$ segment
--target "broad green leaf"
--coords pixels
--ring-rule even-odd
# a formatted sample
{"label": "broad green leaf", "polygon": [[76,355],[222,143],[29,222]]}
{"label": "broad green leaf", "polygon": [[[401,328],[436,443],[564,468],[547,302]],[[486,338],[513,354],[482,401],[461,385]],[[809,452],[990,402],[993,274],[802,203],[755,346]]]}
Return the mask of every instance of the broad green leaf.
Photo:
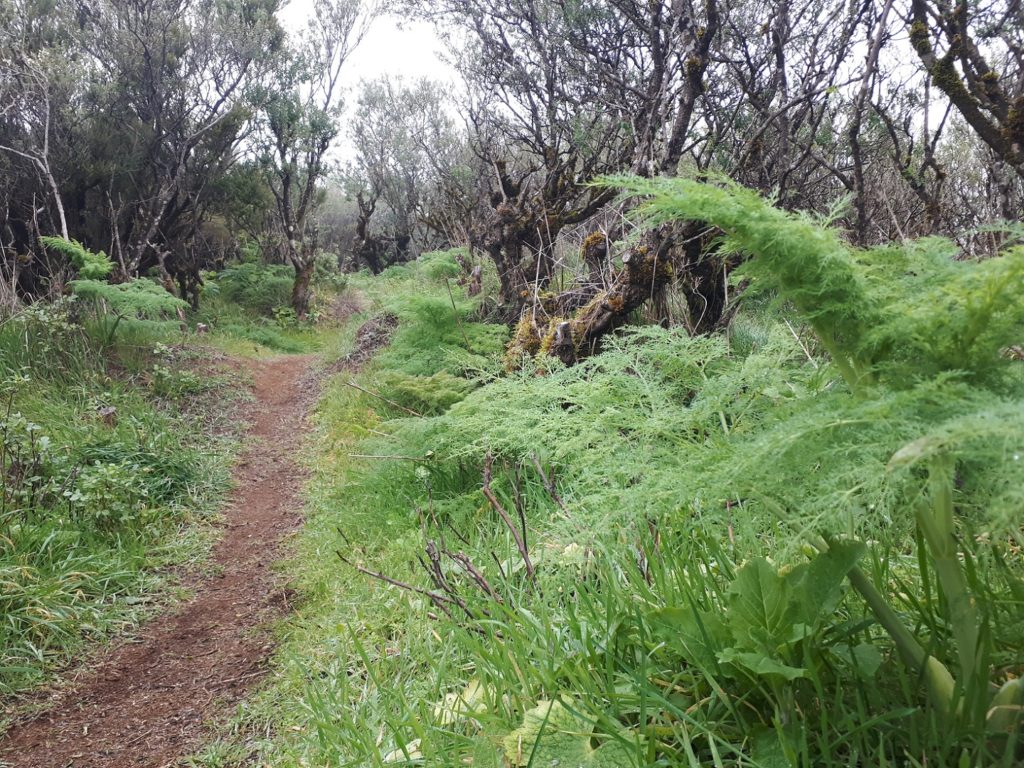
{"label": "broad green leaf", "polygon": [[830,544],[828,551],[818,554],[802,572],[802,620],[813,626],[821,619],[834,611],[842,595],[842,587],[847,575],[864,553],[865,544],[855,541],[835,541]]}
{"label": "broad green leaf", "polygon": [[845,663],[850,665],[861,675],[866,678],[874,678],[883,661],[880,651],[873,645],[868,643],[862,643],[852,647],[846,644],[838,644],[832,647],[832,652]]}
{"label": "broad green leaf", "polygon": [[733,648],[728,648],[719,653],[719,661],[739,667],[759,677],[770,678],[780,678],[788,682],[807,676],[807,670],[803,668],[793,667],[782,663],[763,654],[755,652],[743,652]]}
{"label": "broad green leaf", "polygon": [[736,577],[729,590],[730,595],[728,623],[737,645],[744,648],[774,649],[785,643],[791,633],[794,622],[794,596],[789,582],[766,559],[758,558],[747,563],[737,572]]}
{"label": "broad green leaf", "polygon": [[1019,678],[1010,680],[1003,684],[992,700],[987,716],[987,725],[990,732],[1009,732],[1020,727],[1024,722],[1024,679]]}
{"label": "broad green leaf", "polygon": [[767,728],[761,728],[753,735],[751,756],[760,768],[790,768],[796,764],[787,753],[787,749],[780,739],[780,735],[775,729]]}
{"label": "broad green leaf", "polygon": [[814,627],[802,622],[793,623],[789,636],[785,640],[785,645],[792,645],[812,636],[814,633]]}
{"label": "broad green leaf", "polygon": [[670,647],[679,650],[686,659],[700,667],[707,668],[716,666],[717,652],[729,644],[727,628],[719,616],[687,607],[671,607],[656,611],[651,616],[651,621],[655,629],[656,635]]}
{"label": "broad green leaf", "polygon": [[525,713],[522,725],[505,738],[503,744],[506,758],[511,766],[530,766],[534,768],[546,768],[557,765],[561,768],[627,768],[635,763],[630,750],[622,742],[609,738],[596,748],[592,747],[593,726],[586,720],[576,715],[559,702],[543,701]]}

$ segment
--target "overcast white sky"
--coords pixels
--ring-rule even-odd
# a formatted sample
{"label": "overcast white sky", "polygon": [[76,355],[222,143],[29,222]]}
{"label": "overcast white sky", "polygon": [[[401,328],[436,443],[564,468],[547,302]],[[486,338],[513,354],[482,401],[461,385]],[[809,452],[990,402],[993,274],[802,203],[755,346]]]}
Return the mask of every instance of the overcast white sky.
{"label": "overcast white sky", "polygon": [[[375,20],[368,34],[347,62],[345,78],[351,85],[362,79],[373,79],[382,75],[403,76],[410,79],[425,77],[437,80],[452,81],[456,78],[454,71],[441,59],[443,47],[430,25],[424,22],[403,20],[400,28],[397,17],[386,15]],[[290,0],[278,15],[286,29],[298,32],[307,22],[312,6],[311,0]]]}
{"label": "overcast white sky", "polygon": [[[346,107],[354,103],[356,90],[360,81],[376,79],[382,76],[401,77],[412,80],[424,77],[452,84],[455,89],[458,77],[454,70],[442,60],[444,47],[431,26],[426,22],[402,20],[401,26],[396,16],[386,15],[375,19],[367,35],[345,64],[342,77],[346,93]],[[298,32],[307,24],[312,8],[312,0],[290,0],[277,15],[288,32]],[[330,153],[334,160],[343,164],[352,158],[352,152],[344,126]]]}
{"label": "overcast white sky", "polygon": [[382,75],[400,75],[410,78],[428,77],[436,80],[451,81],[455,80],[455,72],[440,58],[443,48],[430,25],[424,22],[403,22],[401,29],[393,18],[385,17],[376,20],[366,38],[353,54],[349,62],[349,73],[356,79],[368,79]]}

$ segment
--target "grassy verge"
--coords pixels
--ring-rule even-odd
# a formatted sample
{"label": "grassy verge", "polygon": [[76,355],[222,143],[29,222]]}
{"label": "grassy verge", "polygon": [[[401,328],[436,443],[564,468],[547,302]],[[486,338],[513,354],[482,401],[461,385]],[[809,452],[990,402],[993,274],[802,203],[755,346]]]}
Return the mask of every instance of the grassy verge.
{"label": "grassy verge", "polygon": [[284,354],[303,354],[316,351],[323,342],[323,336],[309,323],[299,322],[287,315],[277,318],[256,313],[233,302],[212,297],[203,303],[198,320],[209,328],[207,342],[228,355],[261,358]]}
{"label": "grassy verge", "polygon": [[[73,305],[36,305],[0,326],[0,474],[3,480],[0,517],[0,691],[6,698],[44,682],[91,644],[129,628],[167,596],[179,567],[200,564],[212,543],[211,523],[228,485],[238,426],[225,403],[243,396],[240,375],[211,350],[184,345],[167,328],[123,323],[112,347],[101,348],[97,340],[73,320]],[[19,699],[8,698],[12,713]]]}

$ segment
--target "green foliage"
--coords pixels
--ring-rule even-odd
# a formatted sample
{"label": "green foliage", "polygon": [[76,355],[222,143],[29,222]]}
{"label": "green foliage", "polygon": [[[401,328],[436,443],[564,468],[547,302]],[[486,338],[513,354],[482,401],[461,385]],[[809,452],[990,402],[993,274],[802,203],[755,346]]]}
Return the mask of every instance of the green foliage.
{"label": "green foliage", "polygon": [[207,388],[208,384],[195,373],[188,370],[179,370],[156,364],[153,368],[150,386],[155,393],[163,397],[174,399],[178,399],[186,396],[198,394]]}
{"label": "green foliage", "polygon": [[847,245],[841,241],[838,232],[822,227],[808,216],[790,214],[768,205],[757,193],[724,180],[718,186],[686,179],[611,177],[601,183],[621,188],[628,194],[650,198],[639,211],[643,221],[651,226],[672,221],[691,219],[705,221],[721,228],[728,234],[727,248],[759,256],[749,262],[746,273],[762,291],[779,290],[813,325],[819,337],[842,369],[865,363],[858,356],[867,332],[875,323],[877,308],[869,299],[863,276],[856,268]]}
{"label": "green foliage", "polygon": [[811,365],[801,365],[802,352],[784,327],[772,329],[769,343],[745,359],[734,355],[722,338],[690,338],[684,329],[644,328],[609,340],[604,354],[573,367],[557,369],[542,377],[525,374],[493,381],[455,406],[442,418],[402,425],[398,440],[457,459],[479,460],[488,450],[512,461],[524,461],[535,454],[560,467],[578,502],[605,525],[626,524],[650,506],[668,505],[683,512],[718,517],[741,491],[734,484],[743,477],[731,472],[730,461],[737,450],[729,435],[757,435],[770,417],[786,410],[804,408],[821,385]]}
{"label": "green foliage", "polygon": [[1012,248],[1001,256],[980,262],[958,260],[955,244],[937,237],[906,244],[859,251],[841,240],[838,232],[805,215],[788,213],[773,207],[755,192],[726,181],[711,185],[687,179],[612,177],[603,182],[648,199],[639,209],[639,218],[649,226],[675,220],[700,219],[725,231],[727,247],[752,257],[736,273],[737,279],[750,279],[754,291],[768,292],[791,304],[811,326],[850,386],[855,389],[881,375],[889,387],[904,388],[946,372],[986,381],[1009,365],[999,350],[1019,342],[1024,309],[1014,298],[1024,290],[1024,247]]}
{"label": "green foliage", "polygon": [[319,343],[314,327],[318,319],[326,313],[334,296],[345,288],[346,280],[339,272],[334,258],[324,254],[317,258],[314,285],[325,290],[324,304],[312,306],[304,321],[300,321],[290,305],[294,271],[289,265],[267,265],[249,260],[228,267],[207,281],[206,298],[196,319],[212,329],[215,340],[230,352],[245,354],[273,352],[302,353],[311,351]]}
{"label": "green foliage", "polygon": [[[661,609],[654,614],[654,625],[664,628],[664,639],[669,647],[677,647],[681,657],[711,673],[756,683],[759,677],[772,686],[813,676],[808,664],[824,665],[823,660],[813,658],[830,645],[820,634],[826,630],[842,596],[840,589],[848,573],[863,553],[863,544],[851,542],[839,544],[811,561],[781,573],[762,557],[755,558],[739,569],[729,587],[726,603],[711,611],[688,606]],[[867,658],[875,649],[871,646],[860,646],[859,654]]]}
{"label": "green foliage", "polygon": [[[1019,759],[1016,685],[992,699],[991,690],[1019,674],[1024,626],[1019,558],[1024,389],[1019,364],[1002,357],[1021,309],[1008,299],[1017,288],[1015,254],[990,263],[950,262],[947,244],[936,241],[859,252],[811,219],[775,211],[757,196],[728,186],[636,181],[635,191],[655,189],[655,202],[646,210],[652,224],[683,215],[701,215],[749,256],[745,277],[771,303],[747,300],[727,335],[691,338],[682,329],[631,328],[607,340],[603,353],[570,368],[497,377],[477,366],[479,386],[451,405],[429,409],[427,393],[416,392],[427,418],[413,419],[347,387],[332,387],[320,408],[321,451],[326,462],[314,483],[314,509],[294,569],[309,600],[282,657],[282,677],[262,716],[302,727],[266,746],[266,762],[380,765],[599,763],[606,754],[618,765],[1012,765]],[[444,286],[412,265],[389,270],[374,285],[401,320],[394,343],[363,376],[387,397],[412,397],[409,389],[444,390],[445,378],[475,370],[459,363],[468,348]],[[439,582],[466,604],[449,618],[424,596],[324,563],[324,552],[341,551],[353,562],[417,588],[440,590]],[[528,576],[509,526],[480,492],[484,455],[493,455],[491,491],[513,518],[522,517],[536,582]],[[463,712],[442,704],[473,685],[484,701]]]}
{"label": "green foliage", "polygon": [[456,259],[458,255],[467,256],[465,249],[451,249],[453,250],[422,253],[417,261],[420,270],[429,280],[438,281],[451,280],[463,274],[463,269]]}
{"label": "green foliage", "polygon": [[252,262],[243,262],[226,268],[217,275],[216,282],[220,296],[260,315],[271,317],[275,309],[290,306],[292,286],[294,278],[294,270],[287,265],[268,265]]}
{"label": "green foliage", "polygon": [[244,322],[229,322],[220,326],[219,330],[223,333],[238,339],[242,339],[270,350],[283,353],[298,354],[309,351],[309,343],[290,334],[283,332],[281,328],[271,324],[257,324]]}
{"label": "green foliage", "polygon": [[75,294],[85,299],[104,303],[111,313],[123,318],[128,317],[139,319],[159,319],[168,317],[178,310],[187,308],[187,303],[169,293],[161,286],[149,280],[139,279],[117,284],[112,284],[95,280],[82,279],[71,282],[71,287]]}
{"label": "green foliage", "polygon": [[496,369],[494,362],[500,354],[507,337],[507,328],[490,324],[470,322],[471,304],[463,300],[454,307],[445,293],[430,295],[407,295],[394,305],[393,310],[399,317],[398,328],[387,349],[383,351],[379,359],[382,367],[411,375],[430,376],[440,371],[458,374],[468,371]]}
{"label": "green foliage", "polygon": [[416,376],[398,372],[383,372],[377,380],[382,392],[391,400],[422,415],[432,415],[442,413],[455,403],[460,401],[475,388],[474,384],[466,379],[454,376],[443,370],[430,376]]}
{"label": "green foliage", "polygon": [[[994,595],[978,578],[974,563],[985,554],[978,546],[958,540],[958,525],[982,524],[986,536],[1020,535],[1014,524],[1000,523],[1021,503],[1019,492],[1004,490],[1024,482],[1019,459],[1023,435],[1021,374],[1001,351],[1020,339],[1024,310],[1016,299],[1024,285],[1024,250],[1018,248],[981,263],[957,262],[952,245],[937,239],[861,253],[841,243],[835,235],[805,218],[775,210],[755,194],[727,183],[711,185],[682,180],[618,180],[631,192],[651,198],[640,210],[650,224],[692,217],[723,228],[732,246],[752,256],[741,273],[796,307],[837,365],[854,397],[845,403],[833,402],[830,414],[818,413],[811,427],[820,433],[829,418],[854,428],[829,431],[825,450],[872,433],[892,441],[892,427],[904,427],[903,439],[889,448],[885,471],[895,477],[894,518],[913,521],[917,529],[922,583],[935,578],[946,602],[941,612],[950,634],[928,652],[895,615],[882,593],[855,568],[850,577],[913,671],[920,673],[938,710],[976,737],[984,731],[993,669],[987,665],[983,639],[999,634],[979,602]],[[846,483],[848,498],[824,513],[812,529],[835,529],[860,490]],[[881,435],[864,412],[887,412]],[[785,499],[776,507],[783,518],[792,518],[793,500]],[[795,418],[774,430],[792,440]],[[955,660],[960,672],[956,681],[945,666]],[[855,456],[846,451],[845,464],[859,470]],[[919,466],[928,473],[924,482],[913,470]]]}
{"label": "green foliage", "polygon": [[75,240],[66,240],[62,237],[52,236],[42,236],[38,239],[48,249],[64,256],[76,269],[81,278],[87,280],[99,280],[109,275],[113,270],[114,264],[104,252],[95,253],[85,248],[82,244]]}
{"label": "green foliage", "polygon": [[75,480],[73,486],[65,491],[66,499],[76,518],[81,518],[101,529],[122,529],[142,522],[153,514],[144,483],[139,481],[138,474],[142,471],[139,465],[120,463],[108,463],[96,462],[81,468]]}
{"label": "green foliage", "polygon": [[194,402],[165,413],[146,391],[108,371],[107,355],[115,356],[120,371],[125,367],[121,345],[103,350],[73,319],[80,297],[50,305],[38,303],[0,327],[0,585],[0,692],[13,693],[44,680],[54,667],[66,663],[82,644],[124,629],[149,603],[147,596],[162,584],[157,567],[196,556],[204,544],[187,526],[188,520],[209,507],[226,486],[226,461],[221,447],[203,436]]}
{"label": "green foliage", "polygon": [[[103,252],[93,253],[76,241],[44,236],[39,239],[48,248],[63,254],[78,271],[79,278],[70,282],[69,287],[76,298],[91,307],[92,321],[107,346],[113,343],[115,334],[122,321],[140,324],[158,324],[169,319],[176,313],[188,308],[188,304],[169,293],[157,283],[144,279],[136,279],[114,284],[108,283],[103,279],[113,271],[113,264]],[[43,307],[40,311],[44,313],[51,311]]]}
{"label": "green foliage", "polygon": [[325,286],[335,293],[343,292],[347,284],[347,277],[341,272],[338,255],[332,253],[324,252],[318,254],[315,260],[313,282],[317,286]]}
{"label": "green foliage", "polygon": [[71,282],[70,286],[75,296],[91,303],[93,311],[93,318],[105,344],[110,345],[113,341],[121,322],[140,324],[151,323],[159,325],[168,323],[176,312],[185,310],[189,306],[186,302],[170,294],[160,285],[149,280],[140,278],[116,284],[95,280],[80,279]]}
{"label": "green foliage", "polygon": [[103,362],[91,337],[78,321],[80,307],[75,297],[63,297],[53,302],[37,302],[28,306],[18,314],[0,324],[0,376],[6,377],[29,374],[34,378],[71,384],[79,382],[83,374],[90,374],[101,370]]}
{"label": "green foliage", "polygon": [[376,364],[382,371],[373,384],[388,399],[423,415],[442,413],[477,387],[476,379],[497,373],[508,332],[503,326],[470,321],[476,307],[474,301],[458,297],[461,292],[455,284],[444,285],[453,269],[461,271],[454,259],[456,250],[424,254],[413,264],[391,267],[375,279],[375,284],[388,286],[391,296],[388,309],[398,316],[398,325],[388,344],[377,356]]}

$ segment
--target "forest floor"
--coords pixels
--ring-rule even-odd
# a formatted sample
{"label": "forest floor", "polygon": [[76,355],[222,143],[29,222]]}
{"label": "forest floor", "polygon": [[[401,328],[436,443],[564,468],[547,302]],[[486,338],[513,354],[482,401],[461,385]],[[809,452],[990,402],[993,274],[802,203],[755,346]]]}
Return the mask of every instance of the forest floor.
{"label": "forest floor", "polygon": [[38,704],[41,714],[13,726],[0,745],[0,764],[20,768],[155,768],[175,765],[201,743],[207,726],[227,713],[261,677],[272,649],[269,625],[289,609],[289,592],[269,567],[279,556],[282,540],[301,524],[303,468],[298,458],[307,413],[315,401],[317,387],[310,356],[293,355],[246,362],[254,379],[247,445],[234,468],[234,491],[224,513],[223,534],[213,551],[210,569],[185,579],[193,598],[179,607],[152,620],[138,635],[106,650]]}

